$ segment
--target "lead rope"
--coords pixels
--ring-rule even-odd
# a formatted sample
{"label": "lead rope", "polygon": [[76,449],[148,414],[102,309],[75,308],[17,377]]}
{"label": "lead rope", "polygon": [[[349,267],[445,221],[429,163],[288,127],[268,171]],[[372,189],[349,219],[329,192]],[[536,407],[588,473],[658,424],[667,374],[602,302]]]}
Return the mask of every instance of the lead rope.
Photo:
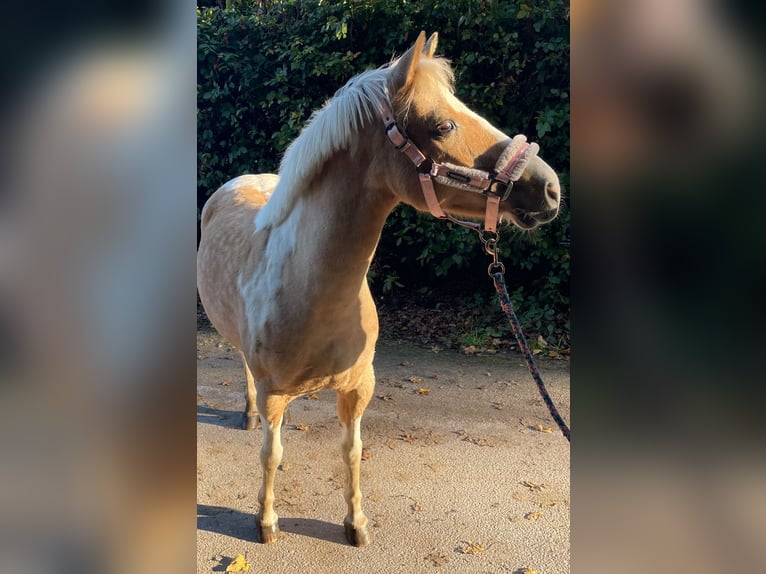
{"label": "lead rope", "polygon": [[539,392],[549,411],[551,416],[557,424],[567,441],[571,442],[569,428],[554,404],[544,384],[518,319],[514,311],[506,286],[504,278],[505,268],[498,258],[497,233],[492,237],[487,238],[484,233],[480,231],[480,237],[487,253],[494,258],[488,269],[488,274],[493,281],[498,297],[501,308],[508,319],[514,336],[525,359],[526,365],[536,384]]}

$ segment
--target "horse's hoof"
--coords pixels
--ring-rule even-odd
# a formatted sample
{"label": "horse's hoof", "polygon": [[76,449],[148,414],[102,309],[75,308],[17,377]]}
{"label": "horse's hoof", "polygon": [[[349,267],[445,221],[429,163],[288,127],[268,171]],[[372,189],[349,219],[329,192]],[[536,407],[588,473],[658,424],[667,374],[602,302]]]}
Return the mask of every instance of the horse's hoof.
{"label": "horse's hoof", "polygon": [[280,532],[279,527],[277,523],[270,525],[263,525],[259,523],[258,525],[258,529],[260,536],[260,542],[264,544],[269,544],[274,543],[277,539]]}
{"label": "horse's hoof", "polygon": [[370,541],[369,530],[368,532],[367,526],[356,528],[348,521],[344,521],[345,535],[347,540],[352,546],[359,547],[363,547],[368,545]]}
{"label": "horse's hoof", "polygon": [[244,412],[241,425],[242,430],[252,430],[256,429],[260,419],[258,414],[250,415]]}

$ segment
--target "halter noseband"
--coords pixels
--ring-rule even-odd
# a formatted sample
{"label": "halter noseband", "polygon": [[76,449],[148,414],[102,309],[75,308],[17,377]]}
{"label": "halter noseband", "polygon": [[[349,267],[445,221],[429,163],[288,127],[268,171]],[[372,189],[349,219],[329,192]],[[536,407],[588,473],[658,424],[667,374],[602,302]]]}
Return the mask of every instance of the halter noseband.
{"label": "halter noseband", "polygon": [[[496,232],[499,215],[499,203],[508,197],[514,184],[521,176],[531,158],[540,150],[536,143],[527,143],[525,135],[517,135],[510,141],[500,156],[492,173],[447,163],[439,163],[425,156],[398,125],[388,102],[380,99],[379,106],[387,137],[394,147],[408,157],[417,169],[420,183],[424,198],[430,213],[435,217],[448,220],[459,225],[480,231]],[[436,196],[433,184],[433,179],[442,184],[484,195],[487,200],[484,225],[460,220],[443,211]]]}

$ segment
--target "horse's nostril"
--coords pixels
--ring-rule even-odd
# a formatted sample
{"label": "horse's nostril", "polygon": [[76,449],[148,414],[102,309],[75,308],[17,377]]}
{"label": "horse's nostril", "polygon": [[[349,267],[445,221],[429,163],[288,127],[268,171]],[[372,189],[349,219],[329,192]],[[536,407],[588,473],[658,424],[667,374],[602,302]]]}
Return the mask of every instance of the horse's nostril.
{"label": "horse's nostril", "polygon": [[557,206],[559,202],[560,198],[560,187],[558,181],[549,181],[546,185],[545,191],[546,193],[546,197],[552,206]]}

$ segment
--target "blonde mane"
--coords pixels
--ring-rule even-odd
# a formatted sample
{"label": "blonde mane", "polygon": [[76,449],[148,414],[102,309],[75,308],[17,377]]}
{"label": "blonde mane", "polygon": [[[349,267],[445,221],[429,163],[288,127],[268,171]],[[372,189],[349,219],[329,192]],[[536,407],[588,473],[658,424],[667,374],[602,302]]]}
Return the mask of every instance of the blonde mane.
{"label": "blonde mane", "polygon": [[[364,72],[352,78],[327,101],[322,108],[313,113],[299,135],[288,147],[280,164],[278,184],[271,198],[259,212],[255,220],[257,230],[280,225],[286,218],[297,200],[306,190],[310,179],[333,154],[349,147],[353,137],[365,123],[379,118],[378,105],[379,100],[389,101],[388,86],[390,75],[398,63],[398,59],[387,66]],[[452,93],[454,77],[448,60],[441,58],[429,58],[423,57],[418,68],[417,76],[418,84],[433,85],[441,89],[447,88]],[[415,91],[411,89],[404,100],[397,102],[397,107],[406,112],[411,106]]]}

